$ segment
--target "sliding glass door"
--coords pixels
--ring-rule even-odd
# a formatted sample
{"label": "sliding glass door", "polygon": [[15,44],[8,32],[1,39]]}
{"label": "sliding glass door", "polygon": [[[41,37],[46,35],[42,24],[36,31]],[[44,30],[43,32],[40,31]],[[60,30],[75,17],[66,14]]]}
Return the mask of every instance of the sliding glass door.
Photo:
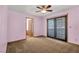
{"label": "sliding glass door", "polygon": [[66,30],[65,23],[65,17],[60,17],[62,18],[56,18],[56,38],[58,38],[64,40],[65,40],[65,30],[66,32],[65,28]]}
{"label": "sliding glass door", "polygon": [[49,21],[48,19],[48,36],[52,37],[56,36],[54,34],[54,19],[50,19]]}
{"label": "sliding glass door", "polygon": [[52,37],[60,40],[66,41],[67,39],[67,25],[66,27],[67,23],[66,24],[67,19],[66,16],[61,16],[63,17],[51,18],[53,19],[48,19],[47,24],[48,24],[47,29],[48,29],[47,33],[48,37]]}

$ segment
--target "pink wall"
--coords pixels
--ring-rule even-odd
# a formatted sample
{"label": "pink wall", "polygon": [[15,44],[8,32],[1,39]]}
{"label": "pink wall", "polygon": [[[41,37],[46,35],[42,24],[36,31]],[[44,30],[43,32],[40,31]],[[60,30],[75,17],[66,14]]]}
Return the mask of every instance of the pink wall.
{"label": "pink wall", "polygon": [[7,44],[7,6],[0,6],[0,54],[2,52],[6,52]]}
{"label": "pink wall", "polygon": [[68,42],[76,44],[79,44],[79,7],[75,7],[75,8],[70,9],[67,11],[63,11],[55,13],[54,13],[51,15],[46,16],[45,19],[45,26],[44,24],[45,30],[44,28],[45,32],[44,30],[46,37],[47,35],[47,25],[46,27],[47,23],[47,19],[46,21],[47,18],[52,18],[58,16],[60,16],[68,14],[68,39],[67,37],[68,41]]}
{"label": "pink wall", "polygon": [[34,32],[33,35],[35,36],[44,35],[44,17],[38,16],[33,15],[26,13],[26,17],[30,17],[33,18],[33,24],[34,22],[33,28],[34,26],[33,31]]}
{"label": "pink wall", "polygon": [[79,44],[79,7],[75,7],[75,8],[69,10],[68,14],[68,18],[69,22],[68,23],[69,29],[68,34],[69,32],[68,37],[68,41],[72,43]]}
{"label": "pink wall", "polygon": [[25,36],[26,31],[25,33],[26,29],[26,18],[24,17],[29,17],[33,18],[34,26],[33,24],[34,28],[33,27],[34,34],[33,32],[34,36],[44,35],[44,28],[43,30],[44,26],[43,28],[44,21],[43,17],[34,16],[29,14],[23,14],[15,11],[9,10],[8,17],[8,42],[17,41],[18,40],[25,39],[26,35]]}
{"label": "pink wall", "polygon": [[26,35],[25,37],[25,20],[26,22],[25,17],[27,15],[13,11],[9,10],[8,17],[8,42],[20,40],[25,39]]}
{"label": "pink wall", "polygon": [[34,36],[37,36],[44,35],[44,18],[42,17],[37,17],[35,18],[34,19]]}

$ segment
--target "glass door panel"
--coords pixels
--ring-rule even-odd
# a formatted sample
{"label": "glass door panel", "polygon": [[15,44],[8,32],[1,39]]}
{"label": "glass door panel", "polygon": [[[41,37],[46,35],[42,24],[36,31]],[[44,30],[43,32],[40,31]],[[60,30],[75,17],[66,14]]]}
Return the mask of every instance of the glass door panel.
{"label": "glass door panel", "polygon": [[65,17],[61,17],[63,18],[56,18],[56,38],[58,38],[64,40],[65,40]]}
{"label": "glass door panel", "polygon": [[54,34],[54,19],[50,19],[49,21],[48,19],[48,36],[52,37],[56,36]]}

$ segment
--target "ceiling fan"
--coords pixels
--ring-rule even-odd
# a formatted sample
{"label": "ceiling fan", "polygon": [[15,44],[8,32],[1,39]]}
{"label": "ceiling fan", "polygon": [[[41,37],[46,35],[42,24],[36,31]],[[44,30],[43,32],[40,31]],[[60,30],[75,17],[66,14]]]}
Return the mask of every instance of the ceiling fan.
{"label": "ceiling fan", "polygon": [[42,6],[37,6],[37,8],[41,10],[35,12],[39,12],[44,13],[48,12],[52,12],[53,10],[48,9],[51,8],[51,5],[40,5]]}

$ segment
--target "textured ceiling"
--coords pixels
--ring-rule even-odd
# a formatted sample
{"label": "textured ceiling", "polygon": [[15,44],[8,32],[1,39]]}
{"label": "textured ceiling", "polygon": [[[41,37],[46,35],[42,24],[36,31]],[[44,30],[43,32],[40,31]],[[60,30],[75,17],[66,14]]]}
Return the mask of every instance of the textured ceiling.
{"label": "textured ceiling", "polygon": [[9,9],[20,12],[24,13],[28,13],[36,16],[43,16],[51,14],[55,12],[66,10],[70,8],[72,8],[76,6],[77,5],[73,6],[75,5],[52,5],[52,7],[48,9],[52,9],[53,11],[54,12],[49,12],[45,14],[43,14],[39,12],[38,13],[34,11],[36,11],[40,10],[35,7],[39,5],[9,5],[9,7],[8,5]]}

